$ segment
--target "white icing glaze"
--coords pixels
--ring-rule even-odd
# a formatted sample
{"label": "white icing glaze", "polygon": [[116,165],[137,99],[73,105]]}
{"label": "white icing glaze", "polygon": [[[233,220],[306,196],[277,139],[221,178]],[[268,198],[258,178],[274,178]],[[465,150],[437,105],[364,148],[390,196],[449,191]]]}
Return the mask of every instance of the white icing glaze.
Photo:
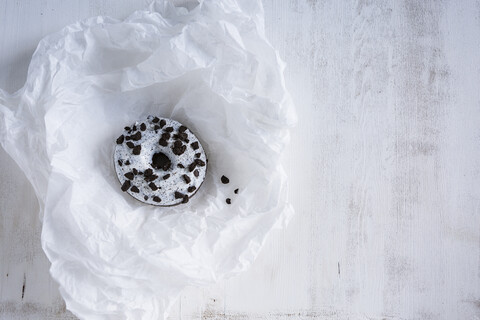
{"label": "white icing glaze", "polygon": [[[178,140],[173,138],[182,124],[172,119],[156,117],[160,120],[156,123],[152,122],[155,117],[150,116],[143,121],[138,121],[130,127],[131,129],[135,126],[137,130],[131,131],[124,130],[123,135],[125,138],[121,144],[116,144],[114,155],[114,161],[116,173],[121,185],[127,180],[126,173],[133,172],[134,167],[139,172],[143,172],[148,169],[153,169],[153,174],[159,177],[152,182],[160,189],[153,191],[149,186],[150,181],[145,181],[144,175],[136,174],[131,182],[131,186],[126,192],[139,201],[149,204],[159,206],[169,206],[181,204],[184,198],[175,198],[175,192],[179,192],[190,197],[194,195],[198,190],[205,178],[207,167],[207,159],[203,148],[194,134],[188,128],[184,131],[187,135],[188,143],[182,141],[182,145],[186,145],[186,150],[180,155],[175,155],[172,149],[174,142]],[[164,154],[171,160],[171,167],[166,171],[152,167],[152,158],[154,154],[160,152]],[[167,127],[173,127],[167,147],[160,145],[159,140]],[[126,145],[130,141],[135,145],[141,145],[141,150],[139,155],[133,155],[133,149]],[[189,172],[189,165],[193,163],[195,159],[199,159],[205,163],[204,167],[197,165],[193,171]],[[141,139],[137,141],[126,140],[126,137],[134,135],[137,131],[141,133]],[[155,132],[155,125],[159,126],[161,120],[165,120],[166,124]],[[183,175],[187,175],[192,180],[188,183],[185,182]],[[198,142],[198,149],[194,150],[190,144]],[[140,128],[143,122],[146,126],[146,130],[141,132]],[[131,191],[133,185],[139,189],[138,193]],[[154,202],[154,197],[160,198],[162,202]],[[196,169],[199,173],[198,178],[193,174]],[[163,176],[170,174],[169,178],[164,181]],[[195,190],[188,192],[188,188],[194,186]],[[200,158],[194,157],[200,152]],[[125,164],[127,160],[131,161],[129,165]],[[178,167],[178,164],[182,164],[184,168]],[[122,165],[118,164],[121,159]]]}

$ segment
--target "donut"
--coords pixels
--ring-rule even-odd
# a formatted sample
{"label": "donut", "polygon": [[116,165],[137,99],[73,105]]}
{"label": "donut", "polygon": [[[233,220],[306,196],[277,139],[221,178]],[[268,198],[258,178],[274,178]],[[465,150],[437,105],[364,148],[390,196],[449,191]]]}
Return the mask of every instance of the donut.
{"label": "donut", "polygon": [[134,198],[146,204],[157,206],[172,206],[187,203],[191,197],[195,195],[205,179],[208,161],[204,150],[198,138],[185,126],[175,120],[153,116],[148,116],[145,120],[136,121],[133,125],[125,127],[123,132],[116,140],[114,155],[114,166],[122,191],[127,193]]}

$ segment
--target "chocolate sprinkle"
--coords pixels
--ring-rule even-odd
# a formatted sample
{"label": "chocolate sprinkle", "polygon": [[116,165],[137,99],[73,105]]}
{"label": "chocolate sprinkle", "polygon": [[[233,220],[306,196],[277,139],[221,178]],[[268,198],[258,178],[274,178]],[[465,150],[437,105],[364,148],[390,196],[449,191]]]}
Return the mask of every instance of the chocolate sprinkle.
{"label": "chocolate sprinkle", "polygon": [[222,183],[224,184],[228,184],[229,182],[229,180],[226,176],[222,175],[221,180]]}
{"label": "chocolate sprinkle", "polygon": [[229,198],[227,198],[226,201],[227,204],[231,204],[231,199]]}
{"label": "chocolate sprinkle", "polygon": [[170,176],[170,174],[166,174],[168,175],[164,175],[163,178],[162,176],[163,180],[167,180]]}
{"label": "chocolate sprinkle", "polygon": [[159,188],[152,182],[150,184],[149,182],[149,187],[154,191],[155,191]]}
{"label": "chocolate sprinkle", "polygon": [[185,174],[182,176],[186,184],[189,184],[191,181],[190,177],[187,175]]}
{"label": "chocolate sprinkle", "polygon": [[124,135],[121,135],[121,136],[117,138],[116,143],[118,144],[122,144],[124,141]]}
{"label": "chocolate sprinkle", "polygon": [[199,148],[199,144],[198,141],[196,141],[192,143],[191,146],[194,150],[197,150]]}
{"label": "chocolate sprinkle", "polygon": [[159,197],[155,196],[153,198],[154,203],[155,202],[161,202],[161,199]]}
{"label": "chocolate sprinkle", "polygon": [[173,130],[173,127],[168,127],[163,130],[166,132],[173,132],[174,128]]}
{"label": "chocolate sprinkle", "polygon": [[147,130],[146,129],[146,127],[145,123],[142,123],[140,126],[140,130],[143,131]]}
{"label": "chocolate sprinkle", "polygon": [[[129,141],[125,144],[130,148],[134,148],[136,146],[130,141]],[[127,138],[129,138],[128,136]]]}
{"label": "chocolate sprinkle", "polygon": [[127,172],[129,173],[125,173],[125,175],[124,175],[127,179],[132,180],[134,179],[134,175],[133,172]]}
{"label": "chocolate sprinkle", "polygon": [[131,135],[132,140],[136,141],[140,140],[142,136],[140,131],[137,131],[132,137]]}
{"label": "chocolate sprinkle", "polygon": [[[154,123],[156,123],[160,121],[161,120],[157,117],[153,117],[155,118],[151,121]],[[164,121],[163,119],[162,121]]]}
{"label": "chocolate sprinkle", "polygon": [[196,169],[193,173],[195,177],[198,177],[199,175],[199,171],[197,170]]}
{"label": "chocolate sprinkle", "polygon": [[186,190],[191,193],[192,192],[196,190],[196,187],[195,186],[191,186]]}
{"label": "chocolate sprinkle", "polygon": [[138,187],[134,186],[133,185],[130,189],[130,191],[135,193],[139,193],[139,191]]}
{"label": "chocolate sprinkle", "polygon": [[130,188],[131,184],[130,180],[126,180],[123,184],[121,188],[121,190],[125,192],[126,191]]}
{"label": "chocolate sprinkle", "polygon": [[239,189],[238,188],[233,191],[235,192],[233,193],[238,194]]}
{"label": "chocolate sprinkle", "polygon": [[187,196],[186,194],[183,198],[182,204],[183,203],[187,203],[189,200],[188,194]]}
{"label": "chocolate sprinkle", "polygon": [[140,155],[141,151],[141,145],[138,145],[134,147],[132,153],[135,155]]}
{"label": "chocolate sprinkle", "polygon": [[176,199],[179,199],[184,197],[184,194],[181,193],[177,191],[176,190],[174,195]]}

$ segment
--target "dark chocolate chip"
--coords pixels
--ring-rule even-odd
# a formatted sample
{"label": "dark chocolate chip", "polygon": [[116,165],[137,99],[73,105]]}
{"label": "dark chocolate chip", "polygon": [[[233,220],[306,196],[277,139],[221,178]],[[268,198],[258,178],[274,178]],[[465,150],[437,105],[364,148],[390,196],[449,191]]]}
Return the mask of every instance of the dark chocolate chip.
{"label": "dark chocolate chip", "polygon": [[196,187],[195,186],[191,186],[186,190],[191,193],[192,192],[196,190]]}
{"label": "dark chocolate chip", "polygon": [[121,136],[117,138],[116,143],[118,144],[122,144],[124,141],[124,135],[121,135]]}
{"label": "dark chocolate chip", "polygon": [[188,195],[184,195],[183,200],[181,203],[186,203],[190,200],[189,199]]}
{"label": "dark chocolate chip", "polygon": [[228,184],[229,182],[229,180],[226,176],[222,175],[221,180],[222,183],[224,184]]}
{"label": "dark chocolate chip", "polygon": [[130,161],[128,160],[126,160],[125,165],[130,165]]}
{"label": "dark chocolate chip", "polygon": [[130,131],[131,129],[131,128],[127,126],[124,128],[126,131]]}
{"label": "dark chocolate chip", "polygon": [[173,127],[168,127],[163,130],[166,132],[170,132],[168,133],[173,132],[174,128],[173,130]]}
{"label": "dark chocolate chip", "polygon": [[170,176],[170,174],[167,174],[162,177],[164,179],[162,180],[167,180]]}
{"label": "dark chocolate chip", "polygon": [[134,179],[134,175],[133,172],[127,172],[129,173],[125,173],[124,175],[127,179],[132,180]]}
{"label": "dark chocolate chip", "polygon": [[196,169],[193,173],[195,177],[198,177],[199,175],[199,171],[197,170]]}
{"label": "dark chocolate chip", "polygon": [[199,148],[199,144],[198,141],[194,141],[196,142],[191,143],[191,147],[195,150],[197,150]]}
{"label": "dark chocolate chip", "polygon": [[201,157],[201,153],[196,153],[195,156],[196,158],[200,158]]}
{"label": "dark chocolate chip", "polygon": [[155,132],[156,131],[160,129],[160,126],[159,125],[155,125],[154,128]]}
{"label": "dark chocolate chip", "polygon": [[196,159],[194,160],[197,165],[202,167],[205,166],[205,162],[202,160],[200,159]]}
{"label": "dark chocolate chip", "polygon": [[190,177],[187,175],[185,174],[182,176],[186,184],[189,184],[191,181]]}
{"label": "dark chocolate chip", "polygon": [[231,204],[231,199],[229,198],[227,198],[226,201],[227,204]]}
{"label": "dark chocolate chip", "polygon": [[165,140],[169,140],[170,138],[170,133],[164,132],[166,133],[162,133],[161,138]]}
{"label": "dark chocolate chip", "polygon": [[150,176],[153,174],[153,170],[149,168],[150,169],[148,169],[144,171],[144,175],[145,177]]}
{"label": "dark chocolate chip", "polygon": [[137,131],[132,137],[131,135],[132,140],[136,141],[140,140],[142,136],[140,131]]}
{"label": "dark chocolate chip", "polygon": [[130,148],[134,148],[136,146],[130,141],[129,141],[125,144]]}
{"label": "dark chocolate chip", "polygon": [[168,144],[167,140],[166,140],[162,138],[159,140],[159,145],[164,146],[164,147],[168,146]]}
{"label": "dark chocolate chip", "polygon": [[178,165],[177,163],[177,167],[181,168],[185,168],[183,164],[179,163]]}
{"label": "dark chocolate chip", "polygon": [[195,169],[196,165],[196,163],[194,162],[190,164],[188,168],[189,170],[189,172],[191,172]]}
{"label": "dark chocolate chip", "polygon": [[153,198],[154,203],[155,202],[161,202],[161,199],[159,197],[155,196]]}
{"label": "dark chocolate chip", "polygon": [[239,189],[238,188],[233,191],[235,192],[233,193],[238,194]]}
{"label": "dark chocolate chip", "polygon": [[164,154],[160,152],[156,153],[155,153],[152,158],[152,167],[156,169],[161,169],[165,171],[169,170],[171,165],[171,160]]}
{"label": "dark chocolate chip", "polygon": [[139,193],[139,190],[136,186],[132,186],[130,189],[130,191],[135,193]]}
{"label": "dark chocolate chip", "polygon": [[121,188],[121,190],[125,192],[126,191],[130,188],[131,184],[130,180],[126,180],[123,184]]}
{"label": "dark chocolate chip", "polygon": [[166,124],[166,122],[163,118],[160,122],[160,126],[163,128]]}
{"label": "dark chocolate chip", "polygon": [[123,161],[121,160],[116,161],[118,162],[119,166],[122,166],[123,165]]}
{"label": "dark chocolate chip", "polygon": [[182,133],[187,130],[187,127],[182,125],[182,126],[179,127],[178,131]]}
{"label": "dark chocolate chip", "polygon": [[134,175],[137,175],[138,174],[138,170],[135,168],[132,169]]}
{"label": "dark chocolate chip", "polygon": [[181,192],[176,191],[174,195],[176,199],[179,199],[184,197],[184,194],[180,193]]}
{"label": "dark chocolate chip", "polygon": [[141,145],[138,145],[134,147],[132,153],[135,155],[140,155],[141,151]]}
{"label": "dark chocolate chip", "polygon": [[151,121],[154,123],[156,123],[160,121],[161,120],[157,117],[153,117],[155,118]]}
{"label": "dark chocolate chip", "polygon": [[145,123],[142,123],[140,126],[140,130],[143,131],[147,130],[146,129],[146,127]]}
{"label": "dark chocolate chip", "polygon": [[146,201],[148,200],[148,196],[145,195],[144,198],[145,202]]}
{"label": "dark chocolate chip", "polygon": [[149,182],[149,187],[154,191],[155,191],[159,188],[152,182],[150,184]]}

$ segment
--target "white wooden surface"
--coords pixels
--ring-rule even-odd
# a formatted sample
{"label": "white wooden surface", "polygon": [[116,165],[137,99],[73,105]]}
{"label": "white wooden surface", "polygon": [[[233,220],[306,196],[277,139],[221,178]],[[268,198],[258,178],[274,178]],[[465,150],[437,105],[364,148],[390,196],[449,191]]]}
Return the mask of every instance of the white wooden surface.
{"label": "white wooden surface", "polygon": [[[287,231],[274,233],[251,270],[240,276],[207,288],[186,290],[174,308],[170,319],[480,319],[480,4],[478,0],[412,1],[264,0],[267,34],[288,65],[286,72],[287,84],[297,105],[300,122],[284,161],[291,178],[291,200],[298,212]],[[19,169],[4,151],[0,151],[0,319],[76,319],[65,307],[48,272],[49,264],[40,247],[41,226],[37,216],[38,209],[32,189]],[[112,0],[2,0],[0,4],[0,87],[12,92],[23,86],[30,57],[41,37],[73,21],[93,15],[106,14],[120,18],[137,8],[143,8],[148,1]]]}

